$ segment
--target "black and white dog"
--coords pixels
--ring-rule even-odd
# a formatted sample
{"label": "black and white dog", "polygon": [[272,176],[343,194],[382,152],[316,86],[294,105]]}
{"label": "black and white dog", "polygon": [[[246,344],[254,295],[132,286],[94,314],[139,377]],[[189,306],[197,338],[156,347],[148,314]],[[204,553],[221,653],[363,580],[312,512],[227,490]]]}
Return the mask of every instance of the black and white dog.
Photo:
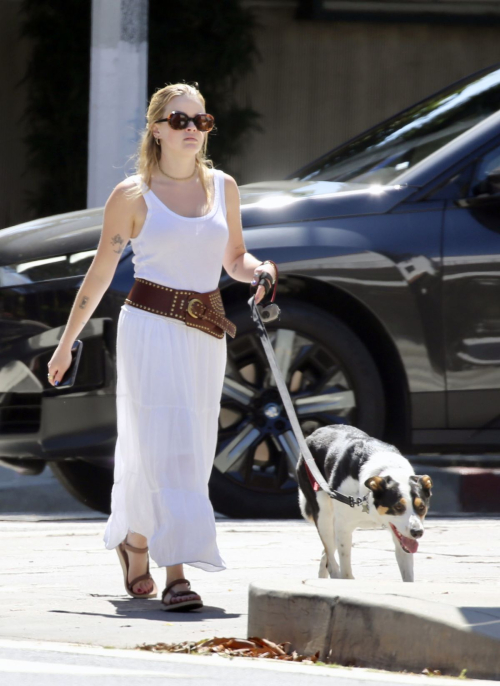
{"label": "black and white dog", "polygon": [[[368,515],[359,507],[353,508],[329,497],[324,491],[314,489],[308,476],[304,456],[300,455],[297,465],[297,474],[299,486],[299,505],[304,518],[315,523],[324,548],[319,570],[319,577],[353,579],[351,564],[352,533],[357,527],[384,526],[390,530],[394,541],[396,558],[403,581],[413,582],[413,554],[418,550],[418,540],[424,533],[423,522],[429,507],[432,484],[430,476],[417,476],[408,460],[393,446],[371,437],[362,431],[351,426],[341,425],[331,425],[317,429],[305,439],[311,453],[320,471],[331,489],[349,496],[363,497],[368,493]],[[334,557],[338,551],[339,565]]]}

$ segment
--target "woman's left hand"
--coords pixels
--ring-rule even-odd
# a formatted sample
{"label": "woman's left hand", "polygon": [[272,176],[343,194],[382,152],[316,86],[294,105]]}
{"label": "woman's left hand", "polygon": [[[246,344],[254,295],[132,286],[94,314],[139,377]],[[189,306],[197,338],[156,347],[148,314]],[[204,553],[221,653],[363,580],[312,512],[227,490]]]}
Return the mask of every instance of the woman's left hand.
{"label": "woman's left hand", "polygon": [[[274,265],[270,263],[265,263],[267,264],[262,264],[256,267],[254,271],[254,277],[251,283],[251,286],[255,286],[258,282],[260,278],[260,274],[263,272],[269,273],[272,277],[275,283],[277,275]],[[265,294],[265,290],[264,286],[260,285],[257,289],[255,297],[255,303],[257,304],[264,298]]]}

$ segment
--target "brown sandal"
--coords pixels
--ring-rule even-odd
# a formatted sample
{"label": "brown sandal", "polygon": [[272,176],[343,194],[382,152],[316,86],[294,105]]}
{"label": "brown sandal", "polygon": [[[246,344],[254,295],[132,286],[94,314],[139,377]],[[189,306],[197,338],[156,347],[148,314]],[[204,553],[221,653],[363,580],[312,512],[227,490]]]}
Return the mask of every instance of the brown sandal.
{"label": "brown sandal", "polygon": [[[170,590],[174,585],[181,583],[186,583],[190,589],[192,584],[186,579],[180,578],[182,579],[176,579],[166,586],[162,593],[162,598],[161,602],[165,611],[174,611],[183,610],[185,611],[197,609],[203,607],[203,603],[199,595],[195,592],[190,590],[174,592]],[[198,595],[198,599],[194,599],[177,602],[173,604],[171,602],[172,598],[191,595]],[[169,604],[164,602],[165,596],[169,591],[171,594],[171,599]]]}
{"label": "brown sandal", "polygon": [[[147,554],[149,550],[148,545],[144,548],[139,548],[127,543],[126,539],[115,548],[117,552],[124,575],[124,581],[126,590],[129,595],[136,598],[147,598],[156,597],[158,593],[158,589],[152,576],[149,571],[149,557],[148,559],[147,572],[137,577],[130,582],[128,582],[129,558],[126,550],[129,550],[133,552]],[[148,593],[137,593],[132,590],[134,585],[139,581],[149,579],[153,580],[153,589]]]}

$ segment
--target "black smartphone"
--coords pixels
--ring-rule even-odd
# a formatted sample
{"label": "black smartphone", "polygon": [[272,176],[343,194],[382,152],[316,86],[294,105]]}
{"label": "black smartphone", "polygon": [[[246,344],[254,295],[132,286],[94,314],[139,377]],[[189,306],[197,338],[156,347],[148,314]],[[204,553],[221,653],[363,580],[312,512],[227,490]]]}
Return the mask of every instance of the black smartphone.
{"label": "black smartphone", "polygon": [[72,387],[75,381],[83,344],[81,340],[77,339],[74,343],[71,350],[72,357],[72,361],[69,368],[66,371],[63,377],[60,381],[54,388],[58,389]]}

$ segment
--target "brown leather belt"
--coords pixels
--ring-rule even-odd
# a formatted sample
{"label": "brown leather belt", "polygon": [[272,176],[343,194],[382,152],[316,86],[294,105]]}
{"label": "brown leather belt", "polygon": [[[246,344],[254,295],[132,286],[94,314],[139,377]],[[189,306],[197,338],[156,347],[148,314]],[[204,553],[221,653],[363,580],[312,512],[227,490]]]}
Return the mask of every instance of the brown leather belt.
{"label": "brown leather belt", "polygon": [[174,289],[137,277],[125,301],[129,304],[154,313],[181,320],[188,326],[200,329],[217,338],[223,338],[225,332],[234,338],[236,334],[236,325],[225,317],[225,312],[219,288],[210,292],[200,293],[195,291]]}

